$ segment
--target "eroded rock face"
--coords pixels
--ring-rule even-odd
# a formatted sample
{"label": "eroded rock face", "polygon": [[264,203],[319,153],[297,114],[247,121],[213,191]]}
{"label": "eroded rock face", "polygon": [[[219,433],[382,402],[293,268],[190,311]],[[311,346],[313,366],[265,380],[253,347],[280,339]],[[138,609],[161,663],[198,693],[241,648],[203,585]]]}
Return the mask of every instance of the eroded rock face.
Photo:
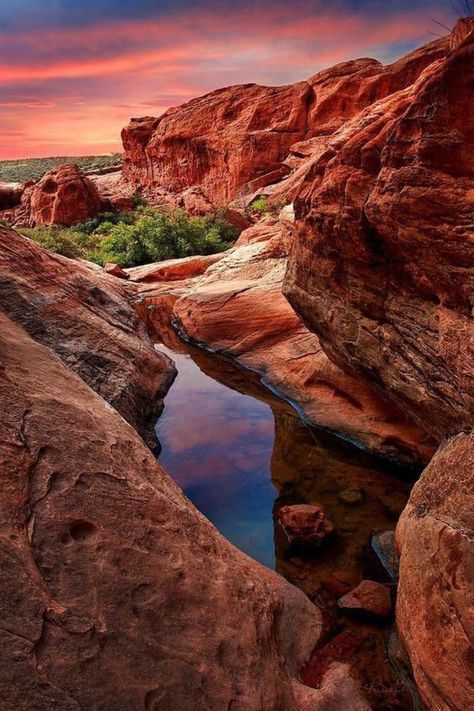
{"label": "eroded rock face", "polygon": [[49,171],[36,183],[24,191],[22,197],[22,212],[28,215],[28,225],[62,225],[68,227],[85,221],[89,218],[96,216],[101,211],[101,201],[97,190],[93,182],[83,174],[76,165],[62,165]]}
{"label": "eroded rock face", "polygon": [[428,708],[458,710],[471,708],[474,701],[474,650],[473,646],[474,606],[474,435],[461,434],[442,446],[413,489],[410,499],[397,527],[397,542],[401,553],[400,564],[400,578],[397,602],[397,623],[400,634],[410,656],[417,685]]}
{"label": "eroded rock face", "polygon": [[200,186],[214,204],[225,204],[241,190],[252,192],[249,184],[256,180],[267,184],[281,177],[278,173],[292,143],[303,138],[306,132],[308,111],[313,97],[313,91],[307,82],[281,87],[263,87],[252,84],[223,88],[168,111],[160,118],[146,117],[132,120],[122,133],[124,148],[123,174],[126,181],[149,190],[160,188],[172,193],[180,193],[193,186]]}
{"label": "eroded rock face", "polygon": [[316,336],[308,331],[282,294],[282,283],[286,267],[287,247],[292,238],[288,236],[287,215],[285,210],[284,220],[267,219],[242,232],[234,248],[224,255],[214,255],[215,261],[199,276],[194,257],[169,263],[165,262],[129,270],[130,276],[148,282],[140,291],[142,302],[140,309],[152,329],[156,320],[158,333],[162,320],[164,299],[169,297],[168,310],[184,336],[207,348],[233,356],[246,366],[261,373],[265,382],[299,407],[303,414],[314,423],[384,455],[409,462],[428,461],[434,449],[422,431],[408,422],[374,392],[365,380],[347,375],[327,358]]}
{"label": "eroded rock face", "polygon": [[35,243],[12,230],[0,226],[0,308],[13,320],[22,326],[33,338],[54,350],[63,361],[142,433],[146,432],[148,418],[160,408],[162,399],[176,372],[170,360],[155,351],[143,325],[129,304],[134,294],[134,287],[87,264],[52,254]]}
{"label": "eroded rock face", "polygon": [[327,138],[357,113],[374,102],[413,83],[425,67],[447,53],[448,39],[441,39],[424,46],[391,65],[384,66],[374,59],[359,59],[342,63],[316,74],[305,81],[283,87],[266,87],[249,84],[223,88],[169,110],[159,118],[147,117],[133,119],[122,133],[124,149],[123,182],[144,191],[151,200],[158,201],[174,196],[178,202],[193,212],[202,212],[254,193],[268,191],[278,201],[284,198],[290,202],[302,178],[307,157],[324,149]]}
{"label": "eroded rock face", "polygon": [[2,557],[0,608],[0,694],[4,711],[24,711],[34,708],[74,711],[87,708],[154,709],[218,711],[231,706],[238,711],[295,710],[316,707],[324,692],[299,685],[295,678],[321,633],[320,613],[301,592],[232,547],[195,508],[165,473],[133,429],[47,347],[34,341],[26,332],[0,312],[0,467],[3,474],[0,542]]}
{"label": "eroded rock face", "polygon": [[438,439],[471,426],[474,407],[472,364],[474,360],[474,332],[470,312],[473,290],[474,244],[472,240],[474,169],[471,146],[474,138],[473,109],[474,46],[472,33],[445,59],[439,59],[427,67],[415,84],[380,101],[354,117],[333,136],[324,153],[312,162],[295,203],[296,220],[294,240],[284,291],[307,325],[319,335],[324,350],[334,361],[350,372],[364,374]]}

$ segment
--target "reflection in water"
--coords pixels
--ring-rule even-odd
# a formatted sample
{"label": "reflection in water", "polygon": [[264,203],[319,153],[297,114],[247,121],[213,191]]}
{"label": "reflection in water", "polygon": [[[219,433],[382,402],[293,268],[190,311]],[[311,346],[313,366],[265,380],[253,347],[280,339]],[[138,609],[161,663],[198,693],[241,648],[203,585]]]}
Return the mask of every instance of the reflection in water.
{"label": "reflection in water", "polygon": [[[400,476],[401,472],[330,435],[309,427],[297,416],[291,407],[264,388],[256,375],[225,358],[204,353],[167,334],[166,344],[156,347],[173,357],[179,374],[165,400],[165,407],[156,429],[162,448],[160,462],[194,503],[231,542],[253,557],[276,570],[306,593],[326,614],[329,641],[319,652],[322,656],[321,669],[334,658],[349,663],[378,708],[413,708],[403,689],[394,691],[392,675],[386,658],[390,624],[382,625],[344,617],[337,607],[337,599],[365,578],[391,582],[370,552],[370,536],[375,532],[394,528],[407,499],[411,484]],[[318,503],[336,528],[336,538],[326,549],[312,557],[294,555],[284,546],[280,527],[273,528],[279,507],[293,503]],[[392,707],[390,694],[395,700]]]}
{"label": "reflection in water", "polygon": [[157,425],[157,434],[162,446],[160,462],[201,512],[205,514],[226,537],[243,551],[270,567],[275,565],[273,537],[272,508],[276,493],[271,481],[269,471],[274,435],[274,419],[270,408],[265,403],[227,387],[205,374],[186,353],[176,353],[163,346],[158,347],[174,359],[178,370],[178,376],[165,400],[165,409]]}

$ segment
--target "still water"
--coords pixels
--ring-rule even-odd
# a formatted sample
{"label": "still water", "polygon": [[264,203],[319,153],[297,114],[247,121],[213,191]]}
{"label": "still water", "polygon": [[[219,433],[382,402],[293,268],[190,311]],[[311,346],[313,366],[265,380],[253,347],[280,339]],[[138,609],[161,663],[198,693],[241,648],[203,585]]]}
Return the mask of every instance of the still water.
{"label": "still water", "polygon": [[269,469],[274,439],[274,418],[269,405],[249,395],[245,395],[222,384],[202,371],[189,353],[178,353],[161,344],[158,349],[171,357],[176,364],[178,375],[165,400],[165,409],[157,424],[157,434],[162,446],[160,462],[201,512],[236,546],[267,566],[275,568],[272,509],[277,492],[272,483]]}
{"label": "still water", "polygon": [[[262,386],[257,376],[227,358],[208,354],[186,345],[173,334],[166,334],[165,343],[155,346],[174,360],[179,373],[165,400],[165,408],[155,427],[162,446],[159,461],[200,511],[236,546],[265,565],[273,568],[308,595],[323,612],[327,637],[322,647],[315,651],[316,669],[324,670],[331,659],[348,663],[376,708],[385,711],[418,709],[410,681],[402,683],[400,674],[394,672],[393,656],[390,651],[392,622],[375,623],[344,616],[338,606],[338,599],[365,578],[393,585],[393,581],[372,551],[371,542],[374,533],[393,530],[407,500],[412,483],[406,471],[396,469],[327,434],[307,426],[288,405]],[[275,520],[280,506],[298,503],[319,504],[335,527],[336,535],[328,546],[313,556],[289,551]],[[310,686],[320,682],[311,671]]]}

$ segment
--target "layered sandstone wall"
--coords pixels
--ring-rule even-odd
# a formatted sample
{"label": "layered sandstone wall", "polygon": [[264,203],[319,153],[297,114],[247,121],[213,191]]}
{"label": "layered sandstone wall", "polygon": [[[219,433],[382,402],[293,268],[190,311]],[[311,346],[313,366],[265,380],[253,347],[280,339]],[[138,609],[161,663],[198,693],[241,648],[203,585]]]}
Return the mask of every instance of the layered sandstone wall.
{"label": "layered sandstone wall", "polygon": [[419,423],[439,439],[471,426],[474,403],[472,364],[474,360],[474,327],[469,313],[472,306],[474,251],[472,228],[474,211],[474,168],[472,147],[474,139],[474,43],[468,38],[444,60],[438,60],[427,68],[414,85],[379,102],[357,115],[334,135],[325,152],[311,163],[295,202],[296,226],[284,292],[307,325],[319,335],[324,349],[342,368],[367,376],[402,409],[408,410]]}

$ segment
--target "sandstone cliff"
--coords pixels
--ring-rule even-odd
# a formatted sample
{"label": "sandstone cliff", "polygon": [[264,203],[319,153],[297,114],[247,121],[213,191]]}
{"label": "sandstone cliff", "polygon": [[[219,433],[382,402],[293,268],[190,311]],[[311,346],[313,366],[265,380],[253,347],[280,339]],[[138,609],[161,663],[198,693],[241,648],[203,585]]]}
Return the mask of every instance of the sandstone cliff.
{"label": "sandstone cliff", "polygon": [[284,292],[310,328],[316,330],[327,353],[344,369],[366,375],[401,408],[409,411],[422,426],[439,438],[472,426],[474,395],[472,373],[474,334],[470,311],[472,306],[474,250],[472,231],[474,171],[473,154],[474,41],[472,33],[445,58],[432,63],[412,86],[376,103],[343,126],[331,140],[325,152],[311,163],[295,202],[297,223]]}
{"label": "sandstone cliff", "polygon": [[[410,85],[425,67],[446,53],[448,42],[442,39],[425,46],[391,65],[385,66],[373,59],[362,59],[343,63],[315,75],[306,81],[282,87],[266,87],[250,84],[221,89],[169,110],[159,118],[147,117],[133,119],[122,133],[124,149],[123,180],[155,200],[163,194],[178,195],[192,187],[200,187],[210,204],[221,205],[279,182],[294,170],[302,154],[301,142],[330,135],[355,114],[378,99]],[[289,196],[291,188],[288,184],[284,192]]]}

